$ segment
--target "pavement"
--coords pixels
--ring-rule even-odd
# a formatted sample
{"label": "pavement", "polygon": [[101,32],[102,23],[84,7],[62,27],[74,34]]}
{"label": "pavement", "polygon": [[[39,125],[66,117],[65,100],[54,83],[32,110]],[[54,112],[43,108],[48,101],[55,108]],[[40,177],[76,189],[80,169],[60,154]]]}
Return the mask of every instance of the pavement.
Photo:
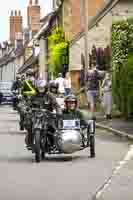
{"label": "pavement", "polygon": [[[124,119],[119,117],[120,118],[116,117],[118,118],[115,117],[110,120],[105,119],[103,114],[99,112],[97,112],[96,115],[96,126],[99,128],[105,129],[112,132],[117,135],[122,136],[120,137],[125,137],[129,139],[133,140],[133,119],[127,120]],[[89,119],[89,113],[87,109],[83,109],[81,110],[87,119],[88,117]]]}
{"label": "pavement", "polygon": [[132,189],[133,181],[132,176],[133,174],[132,145],[131,141],[123,140],[123,138],[114,136],[112,133],[106,130],[98,129],[96,131],[96,158],[92,159],[89,156],[89,149],[88,149],[68,155],[55,155],[47,156],[46,160],[38,164],[34,160],[34,156],[25,148],[24,139],[24,132],[19,131],[18,121],[19,119],[17,112],[12,111],[11,107],[0,107],[0,175],[1,179],[0,184],[0,199],[5,200],[27,200],[31,199],[36,200],[94,200],[98,199],[101,200],[112,200],[116,199],[127,200],[131,200],[133,195]]}

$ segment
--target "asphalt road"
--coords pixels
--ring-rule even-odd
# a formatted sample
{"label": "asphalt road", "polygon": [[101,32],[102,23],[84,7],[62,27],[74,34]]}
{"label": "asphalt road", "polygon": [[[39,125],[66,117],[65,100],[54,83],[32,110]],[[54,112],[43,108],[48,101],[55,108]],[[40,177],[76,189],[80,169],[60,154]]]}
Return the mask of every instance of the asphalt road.
{"label": "asphalt road", "polygon": [[[96,159],[89,158],[89,150],[85,150],[81,152],[78,152],[72,155],[49,156],[46,160],[38,164],[34,162],[34,157],[31,153],[26,150],[24,142],[24,132],[20,132],[19,129],[18,122],[19,118],[16,112],[15,112],[9,107],[3,106],[5,107],[0,107],[0,200],[30,200],[28,199],[36,200],[92,200],[96,193],[102,190],[102,186],[106,181],[111,176],[113,171],[120,161],[122,160],[129,150],[131,144],[105,131],[97,130],[96,137]],[[97,199],[101,199],[101,192],[97,195]],[[115,200],[114,195],[110,200]]]}

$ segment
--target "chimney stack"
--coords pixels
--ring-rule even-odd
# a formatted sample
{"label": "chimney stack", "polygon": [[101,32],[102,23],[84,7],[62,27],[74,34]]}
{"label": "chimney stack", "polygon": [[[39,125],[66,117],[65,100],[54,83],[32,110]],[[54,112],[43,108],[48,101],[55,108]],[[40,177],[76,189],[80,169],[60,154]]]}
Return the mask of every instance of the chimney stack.
{"label": "chimney stack", "polygon": [[12,9],[10,17],[10,40],[13,44],[15,41],[17,32],[18,33],[22,33],[23,19],[23,17],[21,15],[21,11],[19,10],[20,11],[15,10],[14,12]]}
{"label": "chimney stack", "polygon": [[34,34],[38,32],[40,28],[40,21],[41,9],[39,4],[39,0],[34,0],[34,1],[34,5],[32,0],[31,0],[30,1],[30,3],[28,7],[27,8],[27,17],[28,27],[30,31]]}

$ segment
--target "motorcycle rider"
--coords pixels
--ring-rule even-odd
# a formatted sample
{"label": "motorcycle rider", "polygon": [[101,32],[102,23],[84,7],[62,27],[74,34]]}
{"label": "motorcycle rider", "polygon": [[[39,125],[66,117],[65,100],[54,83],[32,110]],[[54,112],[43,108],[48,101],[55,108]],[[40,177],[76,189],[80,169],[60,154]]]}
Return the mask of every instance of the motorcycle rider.
{"label": "motorcycle rider", "polygon": [[[62,112],[60,107],[57,102],[55,97],[48,91],[48,85],[46,81],[44,80],[38,80],[36,84],[36,95],[32,96],[31,101],[31,107],[34,108],[38,108],[45,109],[51,112],[55,109],[58,114],[61,114]],[[28,148],[30,148],[32,144],[32,134],[30,131],[28,134],[27,142],[28,140],[27,144],[28,142]],[[52,122],[50,126],[49,124],[49,128],[53,130],[51,131],[54,131],[54,128],[52,126]],[[51,143],[53,142],[51,137]]]}
{"label": "motorcycle rider", "polygon": [[26,73],[26,78],[27,79],[23,80],[23,85],[21,89],[22,93],[25,97],[31,96],[36,94],[35,83],[34,75],[34,71],[32,69],[28,69],[28,71]]}
{"label": "motorcycle rider", "polygon": [[[21,92],[23,96],[23,99],[24,97],[26,103],[25,103],[27,106],[30,100],[31,96],[36,95],[36,92],[34,80],[34,71],[32,69],[28,69],[26,73],[26,79],[24,75],[23,74],[21,78],[22,82]],[[24,130],[24,124],[26,123],[25,114],[23,110],[23,108],[21,108],[20,111],[20,130]]]}
{"label": "motorcycle rider", "polygon": [[55,96],[58,103],[63,110],[64,108],[64,95],[60,93],[59,92],[59,87],[58,83],[57,83],[54,81],[53,81],[49,83],[49,89],[50,93],[51,93]]}
{"label": "motorcycle rider", "polygon": [[24,83],[25,79],[26,79],[25,74],[22,74],[21,79],[22,85]]}
{"label": "motorcycle rider", "polygon": [[58,97],[59,94],[58,89],[59,88],[58,83],[57,83],[54,81],[53,81],[49,83],[49,89],[50,93],[57,97]]}
{"label": "motorcycle rider", "polygon": [[[95,121],[93,120],[89,120],[89,121],[85,119],[85,118],[81,112],[77,107],[78,107],[78,101],[76,96],[72,94],[68,95],[65,99],[65,107],[66,107],[63,111],[63,118],[64,120],[79,119],[80,121],[80,126],[82,129],[87,128],[87,132],[90,134],[94,134],[95,132]],[[83,148],[84,146],[84,140],[83,142]],[[93,156],[95,156],[94,154]],[[84,138],[84,135],[83,136]]]}
{"label": "motorcycle rider", "polygon": [[21,85],[22,83],[21,82],[21,78],[19,74],[17,74],[16,77],[16,79],[13,83],[11,90],[14,95],[15,95],[13,99],[13,109],[16,110],[16,106],[17,102],[16,93],[17,91],[19,93],[21,89]]}

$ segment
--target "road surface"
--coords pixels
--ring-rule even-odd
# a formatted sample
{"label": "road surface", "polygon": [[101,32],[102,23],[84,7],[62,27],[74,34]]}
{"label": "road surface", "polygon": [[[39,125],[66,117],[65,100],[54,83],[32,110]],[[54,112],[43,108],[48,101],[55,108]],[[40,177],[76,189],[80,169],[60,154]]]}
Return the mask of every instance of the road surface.
{"label": "road surface", "polygon": [[[17,112],[13,111],[11,107],[5,106],[0,107],[0,181],[0,199],[5,200],[30,200],[28,199],[36,200],[92,200],[97,191],[97,199],[105,199],[102,197],[102,192],[98,193],[105,187],[101,188],[106,181],[112,175],[113,171],[118,164],[126,155],[130,148],[130,143],[119,138],[111,134],[101,130],[97,130],[96,137],[96,158],[93,159],[88,157],[90,151],[86,150],[79,152],[72,155],[63,156],[56,155],[47,157],[47,159],[39,164],[34,162],[34,156],[25,148],[24,139],[24,132],[20,132],[19,129],[18,122],[19,118]],[[112,200],[115,200],[114,196],[109,198]],[[110,200],[107,197],[106,200]]]}

